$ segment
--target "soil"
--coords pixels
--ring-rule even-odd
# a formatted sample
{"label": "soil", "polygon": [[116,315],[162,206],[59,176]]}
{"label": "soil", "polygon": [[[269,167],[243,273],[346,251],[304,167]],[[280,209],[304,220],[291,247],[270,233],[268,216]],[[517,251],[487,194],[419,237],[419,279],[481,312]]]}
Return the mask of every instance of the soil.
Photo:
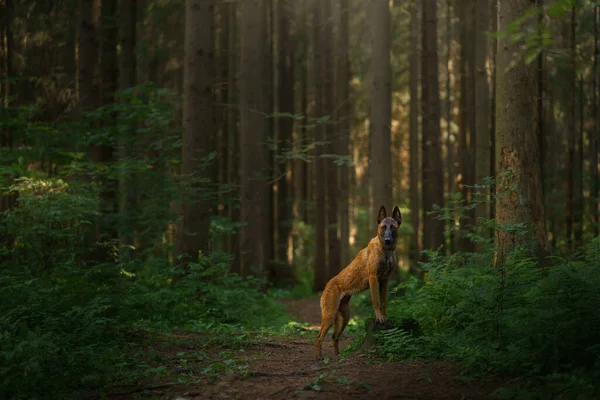
{"label": "soil", "polygon": [[[201,338],[188,334],[173,334],[175,340],[157,351],[162,352],[163,359],[179,360],[182,352],[195,353],[201,349],[204,356],[199,358],[195,367],[183,366],[179,362],[167,363],[173,372],[168,383],[152,381],[140,383],[136,387],[116,389],[105,397],[111,399],[148,398],[174,399],[406,399],[491,399],[491,393],[502,384],[496,379],[467,381],[458,379],[459,369],[447,361],[388,362],[357,352],[338,360],[333,357],[333,349],[330,334],[324,343],[323,354],[330,359],[316,361],[314,357],[314,333],[310,327],[318,327],[320,317],[319,298],[283,299],[295,321],[309,323],[304,336],[281,337],[259,336],[250,344],[237,349],[221,349],[201,344]],[[211,377],[204,369],[216,360],[238,360]],[[185,383],[178,383],[177,372],[185,376]],[[342,341],[342,347],[351,340],[347,338]]]}

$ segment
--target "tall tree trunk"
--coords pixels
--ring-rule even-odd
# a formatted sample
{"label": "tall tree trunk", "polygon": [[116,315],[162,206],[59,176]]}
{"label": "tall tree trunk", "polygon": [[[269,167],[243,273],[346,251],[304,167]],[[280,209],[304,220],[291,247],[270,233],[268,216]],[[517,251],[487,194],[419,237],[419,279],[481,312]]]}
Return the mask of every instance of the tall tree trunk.
{"label": "tall tree trunk", "polygon": [[[101,16],[102,12],[100,0],[78,0],[78,21],[77,28],[79,61],[78,66],[79,111],[82,115],[99,107],[102,99],[100,82],[101,76],[100,53],[100,39],[102,34]],[[102,234],[101,219],[95,216],[91,231],[86,234],[87,250],[84,258],[88,261],[101,261],[101,256],[95,252],[94,244],[99,241]],[[104,162],[107,155],[104,146],[97,144],[90,146],[90,161],[97,163]]]}
{"label": "tall tree trunk", "polygon": [[[10,98],[14,96],[11,83],[15,70],[14,66],[13,41],[13,36],[12,31],[14,7],[12,0],[5,0],[4,5],[3,16],[0,20],[1,25],[0,30],[0,46],[2,54],[2,72],[0,86],[2,94],[1,102],[4,112],[9,113],[13,105]],[[0,148],[12,148],[13,144],[13,137],[12,130],[8,127],[2,127],[0,130]],[[11,194],[0,194],[0,212],[10,209],[14,206],[15,197]],[[10,113],[2,117],[10,119]]]}
{"label": "tall tree trunk", "polygon": [[[115,93],[118,87],[118,73],[117,50],[118,33],[117,28],[117,0],[105,0],[102,4],[102,34],[100,38],[101,78],[100,103],[103,105],[112,104],[115,99]],[[102,197],[104,212],[113,215],[118,211],[118,205],[116,189],[116,181],[104,177]],[[114,147],[108,144],[103,144],[92,148],[92,160],[96,162],[109,163],[113,161],[113,157]],[[118,232],[112,227],[105,227],[107,232],[99,232],[98,238],[105,234],[104,239],[111,239],[117,237]]]}
{"label": "tall tree trunk", "polygon": [[263,3],[267,0],[245,0],[239,4],[241,17],[239,34],[241,58],[239,75],[240,83],[239,101],[240,107],[240,151],[241,195],[240,206],[241,218],[246,224],[242,229],[240,252],[242,260],[241,276],[252,275],[263,276],[268,258],[267,244],[264,240],[265,231],[268,227],[268,219],[272,211],[268,203],[268,193],[271,189],[270,181],[270,168],[268,150],[265,144],[266,136],[265,106],[266,100],[262,85],[265,63],[269,61],[264,59],[264,45],[261,32],[266,23]]}
{"label": "tall tree trunk", "polygon": [[[454,119],[453,113],[452,90],[451,86],[452,70],[452,37],[453,33],[452,24],[452,0],[446,0],[446,89],[446,171],[447,175],[446,186],[446,195],[448,199],[452,198],[456,185],[454,164],[455,160],[455,141],[452,132],[452,123]],[[448,252],[452,254],[454,246],[454,242],[456,234],[454,213],[452,212],[448,221],[448,225],[446,226],[447,238],[445,239],[449,244]]]}
{"label": "tall tree trunk", "polygon": [[[296,139],[295,140],[296,151],[304,153],[308,142],[308,138],[310,131],[307,129],[309,112],[308,107],[308,90],[309,44],[310,36],[308,31],[307,16],[310,11],[308,0],[302,0],[299,12],[300,17],[297,23],[296,36],[297,49],[296,68],[295,72],[298,77],[298,90],[300,94],[296,114],[302,115],[303,119],[299,121],[295,128]],[[302,157],[298,154],[298,158],[295,162],[293,179],[295,183],[294,194],[295,208],[298,220],[308,223],[308,188],[309,168],[310,164]]]}
{"label": "tall tree trunk", "polygon": [[[13,90],[11,83],[14,72],[13,35],[12,37],[13,14],[14,10],[12,0],[5,0],[4,4],[3,15],[0,19],[0,48],[2,55],[0,67],[0,88],[1,96],[0,100],[3,112],[2,118],[11,119],[11,114]],[[11,129],[3,126],[0,130],[0,151],[7,148],[9,149],[13,147],[13,133]],[[11,209],[15,203],[15,196],[12,194],[0,194],[0,214],[4,211]],[[12,237],[9,233],[0,233],[0,247],[3,246],[7,249],[11,249],[14,241]],[[8,260],[9,255],[2,254],[0,257],[0,262]]]}
{"label": "tall tree trunk", "polygon": [[[475,97],[476,93],[475,64],[475,49],[472,42],[475,31],[475,6],[474,2],[463,0],[461,4],[460,25],[461,32],[460,39],[461,44],[460,57],[460,171],[461,178],[460,182],[463,200],[467,206],[473,202],[473,186],[475,182],[475,166],[474,149],[476,145],[476,114],[475,110],[476,102]],[[474,251],[474,244],[466,237],[466,233],[471,230],[470,228],[475,222],[475,209],[466,209],[460,221],[460,251]]]}
{"label": "tall tree trunk", "polygon": [[[217,213],[223,217],[228,217],[232,194],[228,189],[229,185],[228,181],[229,139],[228,109],[229,99],[229,87],[227,84],[229,73],[229,46],[230,24],[229,20],[230,16],[228,3],[220,3],[217,7],[217,11],[219,16],[218,41],[217,75],[219,88],[218,93],[218,130],[219,134],[217,150],[218,170],[217,177],[217,181],[219,188],[219,197]],[[229,252],[230,235],[224,235],[221,242],[223,251]]]}
{"label": "tall tree trunk", "polygon": [[[277,118],[280,148],[288,148],[292,147],[293,120],[290,116],[294,110],[294,93],[293,89],[294,77],[294,66],[293,41],[290,33],[293,8],[293,4],[289,0],[279,2],[279,29],[278,52],[279,83],[278,110],[280,116]],[[293,221],[291,195],[291,160],[285,158],[279,163],[278,178],[277,184],[278,188],[277,196],[278,206],[278,263],[275,279],[277,284],[288,284],[292,282],[294,274],[288,259],[288,245]]]}
{"label": "tall tree trunk", "polygon": [[[534,64],[526,65],[522,59],[515,62],[514,55],[522,47],[522,41],[511,41],[511,37],[499,37],[498,42],[497,62],[496,147],[497,176],[502,176],[502,180],[498,185],[495,193],[503,195],[496,200],[496,218],[498,225],[495,234],[495,265],[500,266],[504,264],[509,253],[515,246],[531,242],[535,243],[535,253],[540,256],[548,247],[548,240],[546,235],[538,143],[536,132],[537,126],[537,103],[536,68]],[[532,7],[531,0],[517,0],[509,2],[498,1],[498,30],[506,30],[509,24],[519,18]],[[518,235],[512,230],[503,227],[526,222],[532,226],[534,235]]]}
{"label": "tall tree trunk", "polygon": [[216,128],[215,123],[215,110],[213,94],[214,75],[214,1],[198,0],[185,0],[184,73],[183,100],[183,128],[181,173],[184,179],[190,179],[190,196],[182,202],[180,223],[178,230],[176,249],[184,264],[188,262],[197,262],[199,253],[209,251],[209,231],[212,203],[206,189],[206,181],[213,175],[206,165],[206,159],[212,146],[210,138]]}
{"label": "tall tree trunk", "polygon": [[600,235],[600,214],[599,210],[600,196],[600,179],[598,165],[598,159],[600,136],[600,128],[598,94],[599,88],[598,76],[599,46],[598,24],[599,10],[597,1],[594,5],[594,20],[593,24],[594,40],[593,80],[593,90],[592,111],[594,127],[590,133],[590,149],[591,155],[590,159],[591,191],[589,201],[592,217],[593,234],[596,236]]}
{"label": "tall tree trunk", "polygon": [[[313,286],[315,292],[321,291],[325,286],[330,276],[329,269],[327,263],[327,256],[326,251],[327,247],[326,224],[327,220],[326,209],[326,188],[327,178],[326,174],[322,173],[325,169],[324,147],[320,144],[315,151],[315,168],[317,172],[315,176],[316,219],[315,250],[315,272]],[[315,114],[322,117],[324,105],[323,97],[326,89],[326,85],[324,71],[324,51],[323,40],[325,31],[324,27],[325,19],[322,13],[322,7],[319,1],[314,1],[314,8],[313,24],[314,34],[314,60],[313,65],[315,89],[314,95],[315,101]],[[326,138],[326,130],[323,122],[318,122],[315,131],[315,139],[320,142],[324,142]]]}
{"label": "tall tree trunk", "polygon": [[[572,68],[571,75],[573,91],[571,92],[572,100],[573,125],[571,126],[571,130],[573,137],[573,198],[573,218],[574,244],[576,248],[581,247],[583,236],[583,173],[582,162],[583,164],[582,150],[583,124],[579,124],[579,128],[576,122],[577,116],[577,106],[579,106],[579,116],[582,120],[583,106],[583,99],[578,103],[576,97],[578,93],[577,86],[577,41],[576,37],[577,23],[577,2],[574,2],[571,17],[571,48]],[[579,91],[582,95],[583,86],[582,84]]]}
{"label": "tall tree trunk", "polygon": [[383,205],[387,208],[392,207],[393,183],[390,178],[392,166],[391,151],[391,68],[390,60],[391,40],[391,18],[388,0],[373,0],[367,12],[369,19],[370,38],[372,51],[370,66],[372,79],[371,86],[371,103],[369,127],[370,148],[369,157],[369,178],[371,186],[370,201],[369,226],[373,225],[379,208]]}
{"label": "tall tree trunk", "polygon": [[418,85],[419,81],[419,50],[418,46],[419,40],[419,9],[416,2],[411,2],[410,15],[410,39],[409,68],[410,78],[409,82],[410,102],[409,127],[410,135],[409,139],[410,165],[410,206],[411,224],[414,231],[411,242],[410,249],[410,259],[414,265],[420,258],[419,238],[420,224],[419,189],[419,109],[419,89]]}
{"label": "tall tree trunk", "polygon": [[574,3],[571,10],[569,47],[570,49],[569,93],[569,105],[567,115],[568,128],[569,132],[568,143],[568,166],[567,219],[567,244],[569,249],[574,250],[575,247],[581,244],[581,212],[579,204],[581,172],[579,168],[579,148],[581,144],[581,140],[580,133],[577,128],[576,117],[577,74],[576,51],[576,17],[577,9]]}
{"label": "tall tree trunk", "polygon": [[[490,61],[491,69],[491,91],[490,95],[491,99],[490,124],[490,140],[491,144],[490,159],[490,176],[496,177],[495,147],[496,125],[496,87],[497,65],[496,59],[497,53],[497,39],[494,34],[491,39],[490,53],[491,63]],[[490,0],[491,9],[490,14],[491,26],[490,28],[492,33],[496,33],[498,30],[498,19],[497,0]],[[490,209],[490,218],[495,218],[495,202],[492,202]],[[490,189],[490,193],[494,195],[496,188],[494,183]]]}
{"label": "tall tree trunk", "polygon": [[444,244],[444,225],[443,221],[426,213],[433,211],[434,205],[444,207],[443,174],[441,155],[440,102],[439,95],[437,41],[437,11],[436,0],[423,0],[422,5],[422,54],[421,61],[422,103],[422,130],[423,134],[421,163],[422,167],[422,205],[424,214],[423,223],[423,249],[436,250]]}
{"label": "tall tree trunk", "polygon": [[[339,108],[337,122],[338,120],[339,147],[341,156],[346,157],[350,155],[350,122],[351,113],[349,87],[350,82],[349,45],[349,0],[340,0],[340,19],[337,48],[337,76],[338,82],[337,101]],[[349,189],[350,181],[348,164],[345,161],[340,168],[339,196],[340,216],[340,268],[344,268],[350,262],[349,245],[349,235],[350,231],[349,220]]]}
{"label": "tall tree trunk", "polygon": [[[228,162],[227,169],[228,173],[227,182],[231,185],[238,185],[240,181],[239,162],[240,155],[238,122],[239,114],[237,109],[232,105],[237,104],[238,98],[236,76],[239,65],[237,56],[238,30],[237,2],[228,2],[227,7],[229,15],[228,38],[228,72],[227,81],[228,103],[226,107],[227,111],[228,149]],[[228,243],[228,253],[232,255],[230,267],[230,272],[241,274],[240,239],[240,232],[229,236]],[[231,221],[240,221],[240,209],[237,198],[240,197],[231,195],[237,199],[230,199],[230,206],[228,209],[228,216]]]}
{"label": "tall tree trunk", "polygon": [[[122,166],[122,172],[119,178],[119,203],[120,225],[119,234],[120,244],[125,247],[133,245],[135,226],[134,222],[136,205],[137,201],[135,183],[131,166],[134,156],[135,132],[135,127],[133,123],[128,132],[119,134],[119,160]],[[137,0],[118,0],[118,35],[120,50],[118,62],[119,66],[119,76],[118,89],[122,91],[132,88],[136,83],[136,57],[135,53],[136,39],[137,7]]]}
{"label": "tall tree trunk", "polygon": [[[264,44],[263,49],[263,56],[266,61],[263,65],[262,78],[263,90],[265,94],[265,107],[268,117],[265,122],[266,126],[266,143],[272,142],[276,139],[275,134],[275,123],[272,117],[275,111],[275,98],[276,92],[274,89],[275,84],[274,79],[274,0],[267,0],[262,2],[264,17],[266,23],[262,26],[261,33],[261,39]],[[262,233],[265,246],[266,264],[270,277],[275,275],[276,264],[275,243],[276,225],[275,216],[277,211],[275,201],[275,187],[274,183],[275,175],[275,152],[268,147],[269,179],[267,194],[267,203],[269,212],[266,216],[266,228]]]}
{"label": "tall tree trunk", "polygon": [[[488,0],[477,0],[475,7],[475,107],[474,111],[476,120],[475,143],[475,184],[482,185],[485,177],[490,176],[490,167],[491,146],[489,124],[489,118],[490,106],[489,97],[488,74],[486,62],[488,57],[488,33],[490,26],[490,17],[489,19],[490,8]],[[475,211],[475,222],[482,218],[489,218],[488,189],[479,189],[475,191],[481,192],[481,197]]]}
{"label": "tall tree trunk", "polygon": [[[335,79],[333,43],[333,27],[332,0],[321,0],[322,14],[326,18],[323,22],[323,30],[320,38],[323,48],[323,57],[324,91],[323,95],[324,103],[323,113],[329,116],[329,121],[325,124],[326,138],[327,143],[325,151],[329,154],[336,154],[339,149],[339,139],[336,137],[333,118],[334,114],[334,99]],[[339,190],[338,177],[339,171],[332,158],[326,158],[325,163],[325,169],[327,176],[327,186],[326,190],[327,208],[326,214],[327,220],[328,264],[328,278],[335,276],[342,268],[340,260],[340,244],[338,236],[338,225],[339,221],[338,210],[338,194]]]}

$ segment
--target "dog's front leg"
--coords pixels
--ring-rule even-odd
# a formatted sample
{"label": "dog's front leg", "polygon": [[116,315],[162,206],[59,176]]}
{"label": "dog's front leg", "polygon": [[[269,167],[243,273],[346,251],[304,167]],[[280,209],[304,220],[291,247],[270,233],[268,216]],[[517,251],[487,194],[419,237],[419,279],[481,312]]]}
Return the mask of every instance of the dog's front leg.
{"label": "dog's front leg", "polygon": [[389,279],[382,279],[384,280],[380,281],[379,291],[381,302],[381,311],[384,318],[388,317],[387,316],[386,310],[387,300],[387,295],[388,285]]}
{"label": "dog's front leg", "polygon": [[377,323],[383,324],[385,321],[384,315],[382,315],[380,307],[379,284],[378,280],[376,275],[369,275],[369,283],[372,301],[372,305],[375,313],[375,319]]}

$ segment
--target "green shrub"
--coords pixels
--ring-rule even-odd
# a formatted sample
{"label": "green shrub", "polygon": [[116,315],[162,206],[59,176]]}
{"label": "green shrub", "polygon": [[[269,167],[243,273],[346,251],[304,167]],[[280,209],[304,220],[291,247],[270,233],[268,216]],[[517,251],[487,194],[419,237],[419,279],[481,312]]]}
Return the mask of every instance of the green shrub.
{"label": "green shrub", "polygon": [[423,284],[414,279],[400,284],[406,295],[391,301],[388,313],[392,319],[411,318],[417,319],[425,335],[415,338],[400,332],[381,334],[380,351],[394,359],[438,357],[450,357],[460,362],[467,372],[475,374],[491,372],[569,382],[571,374],[586,377],[592,383],[591,376],[600,364],[600,275],[600,238],[595,238],[588,244],[584,262],[555,257],[553,266],[541,267],[522,249],[516,249],[502,268],[493,268],[492,248],[483,249],[479,254],[456,254],[448,257],[432,255],[429,262],[423,265],[427,273]]}

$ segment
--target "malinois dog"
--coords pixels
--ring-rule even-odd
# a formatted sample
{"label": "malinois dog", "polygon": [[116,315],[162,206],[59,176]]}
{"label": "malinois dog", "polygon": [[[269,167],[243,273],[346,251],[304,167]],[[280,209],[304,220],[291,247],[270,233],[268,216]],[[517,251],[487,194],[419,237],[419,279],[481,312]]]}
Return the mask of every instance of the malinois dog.
{"label": "malinois dog", "polygon": [[398,206],[394,207],[391,218],[387,217],[385,206],[381,206],[377,219],[378,223],[377,236],[370,241],[367,247],[359,251],[355,259],[338,274],[328,282],[322,294],[320,302],[322,314],[322,320],[316,344],[316,358],[320,359],[322,355],[322,342],[330,327],[335,323],[333,338],[335,355],[339,355],[339,339],[350,318],[349,302],[353,294],[358,293],[370,288],[372,302],[376,323],[383,324],[386,319],[386,306],[388,282],[392,272],[397,265],[395,251],[398,235],[398,230],[402,222],[401,213]]}

